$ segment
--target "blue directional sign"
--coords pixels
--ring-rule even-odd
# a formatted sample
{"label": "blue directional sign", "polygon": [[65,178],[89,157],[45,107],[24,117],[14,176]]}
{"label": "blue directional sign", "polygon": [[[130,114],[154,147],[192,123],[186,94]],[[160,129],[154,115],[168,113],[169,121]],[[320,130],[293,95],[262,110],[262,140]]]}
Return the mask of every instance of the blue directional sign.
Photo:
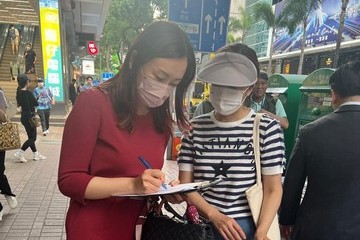
{"label": "blue directional sign", "polygon": [[226,44],[226,39],[230,5],[230,0],[169,0],[169,20],[177,23],[188,35],[194,50],[204,52],[213,52]]}
{"label": "blue directional sign", "polygon": [[114,73],[110,72],[102,72],[102,80],[105,81],[113,77],[114,75]]}

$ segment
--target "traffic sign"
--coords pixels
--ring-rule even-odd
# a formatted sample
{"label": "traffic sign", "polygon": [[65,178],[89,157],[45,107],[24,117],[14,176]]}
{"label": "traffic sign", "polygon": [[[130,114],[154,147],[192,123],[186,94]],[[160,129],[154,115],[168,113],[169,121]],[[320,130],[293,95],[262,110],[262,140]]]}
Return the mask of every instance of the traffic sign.
{"label": "traffic sign", "polygon": [[194,50],[205,52],[213,52],[226,44],[226,39],[230,5],[230,0],[169,0],[169,20],[177,23],[188,35]]}
{"label": "traffic sign", "polygon": [[102,80],[105,81],[113,77],[114,75],[114,73],[110,72],[102,72]]}

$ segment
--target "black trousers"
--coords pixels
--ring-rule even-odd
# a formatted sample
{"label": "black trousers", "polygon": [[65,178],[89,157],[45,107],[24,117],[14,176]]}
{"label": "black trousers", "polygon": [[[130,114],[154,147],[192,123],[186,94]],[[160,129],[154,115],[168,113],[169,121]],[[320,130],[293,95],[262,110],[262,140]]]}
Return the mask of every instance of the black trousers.
{"label": "black trousers", "polygon": [[21,148],[24,151],[28,148],[30,147],[33,153],[37,151],[36,147],[35,142],[37,138],[37,131],[36,127],[32,127],[30,124],[29,120],[32,116],[31,113],[22,113],[21,118],[21,122],[22,124],[25,128],[28,138],[23,144]]}
{"label": "black trousers", "polygon": [[37,112],[41,120],[41,124],[42,130],[43,132],[49,129],[49,121],[50,113],[50,109],[38,109],[38,111]]}
{"label": "black trousers", "polygon": [[[0,186],[1,194],[9,195],[11,196],[15,196],[12,192],[7,178],[5,174],[5,151],[0,151]],[[0,204],[0,212],[3,208],[3,207],[1,203]]]}

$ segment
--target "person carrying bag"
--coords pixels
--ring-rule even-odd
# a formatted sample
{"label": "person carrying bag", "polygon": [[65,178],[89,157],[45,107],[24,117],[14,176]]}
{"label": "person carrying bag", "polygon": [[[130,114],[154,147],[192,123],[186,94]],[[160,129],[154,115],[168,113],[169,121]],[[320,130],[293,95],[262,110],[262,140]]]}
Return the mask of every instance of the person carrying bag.
{"label": "person carrying bag", "polygon": [[23,163],[27,162],[24,156],[26,149],[30,147],[33,153],[33,160],[37,161],[38,160],[44,160],[47,158],[38,152],[36,147],[35,142],[37,138],[37,120],[33,120],[35,108],[38,104],[34,96],[27,88],[30,79],[24,74],[19,74],[18,77],[18,85],[19,85],[16,98],[19,106],[21,106],[21,123],[25,128],[28,138],[23,144],[20,150],[15,153],[14,152],[14,156]]}

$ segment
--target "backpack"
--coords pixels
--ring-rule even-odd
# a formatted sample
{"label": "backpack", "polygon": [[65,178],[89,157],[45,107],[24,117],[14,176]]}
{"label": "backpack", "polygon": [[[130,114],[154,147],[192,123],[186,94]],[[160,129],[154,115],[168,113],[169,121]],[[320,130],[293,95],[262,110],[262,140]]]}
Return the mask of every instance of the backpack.
{"label": "backpack", "polygon": [[16,34],[15,29],[10,29],[9,34],[9,36],[12,37],[10,38],[14,40],[16,38]]}

